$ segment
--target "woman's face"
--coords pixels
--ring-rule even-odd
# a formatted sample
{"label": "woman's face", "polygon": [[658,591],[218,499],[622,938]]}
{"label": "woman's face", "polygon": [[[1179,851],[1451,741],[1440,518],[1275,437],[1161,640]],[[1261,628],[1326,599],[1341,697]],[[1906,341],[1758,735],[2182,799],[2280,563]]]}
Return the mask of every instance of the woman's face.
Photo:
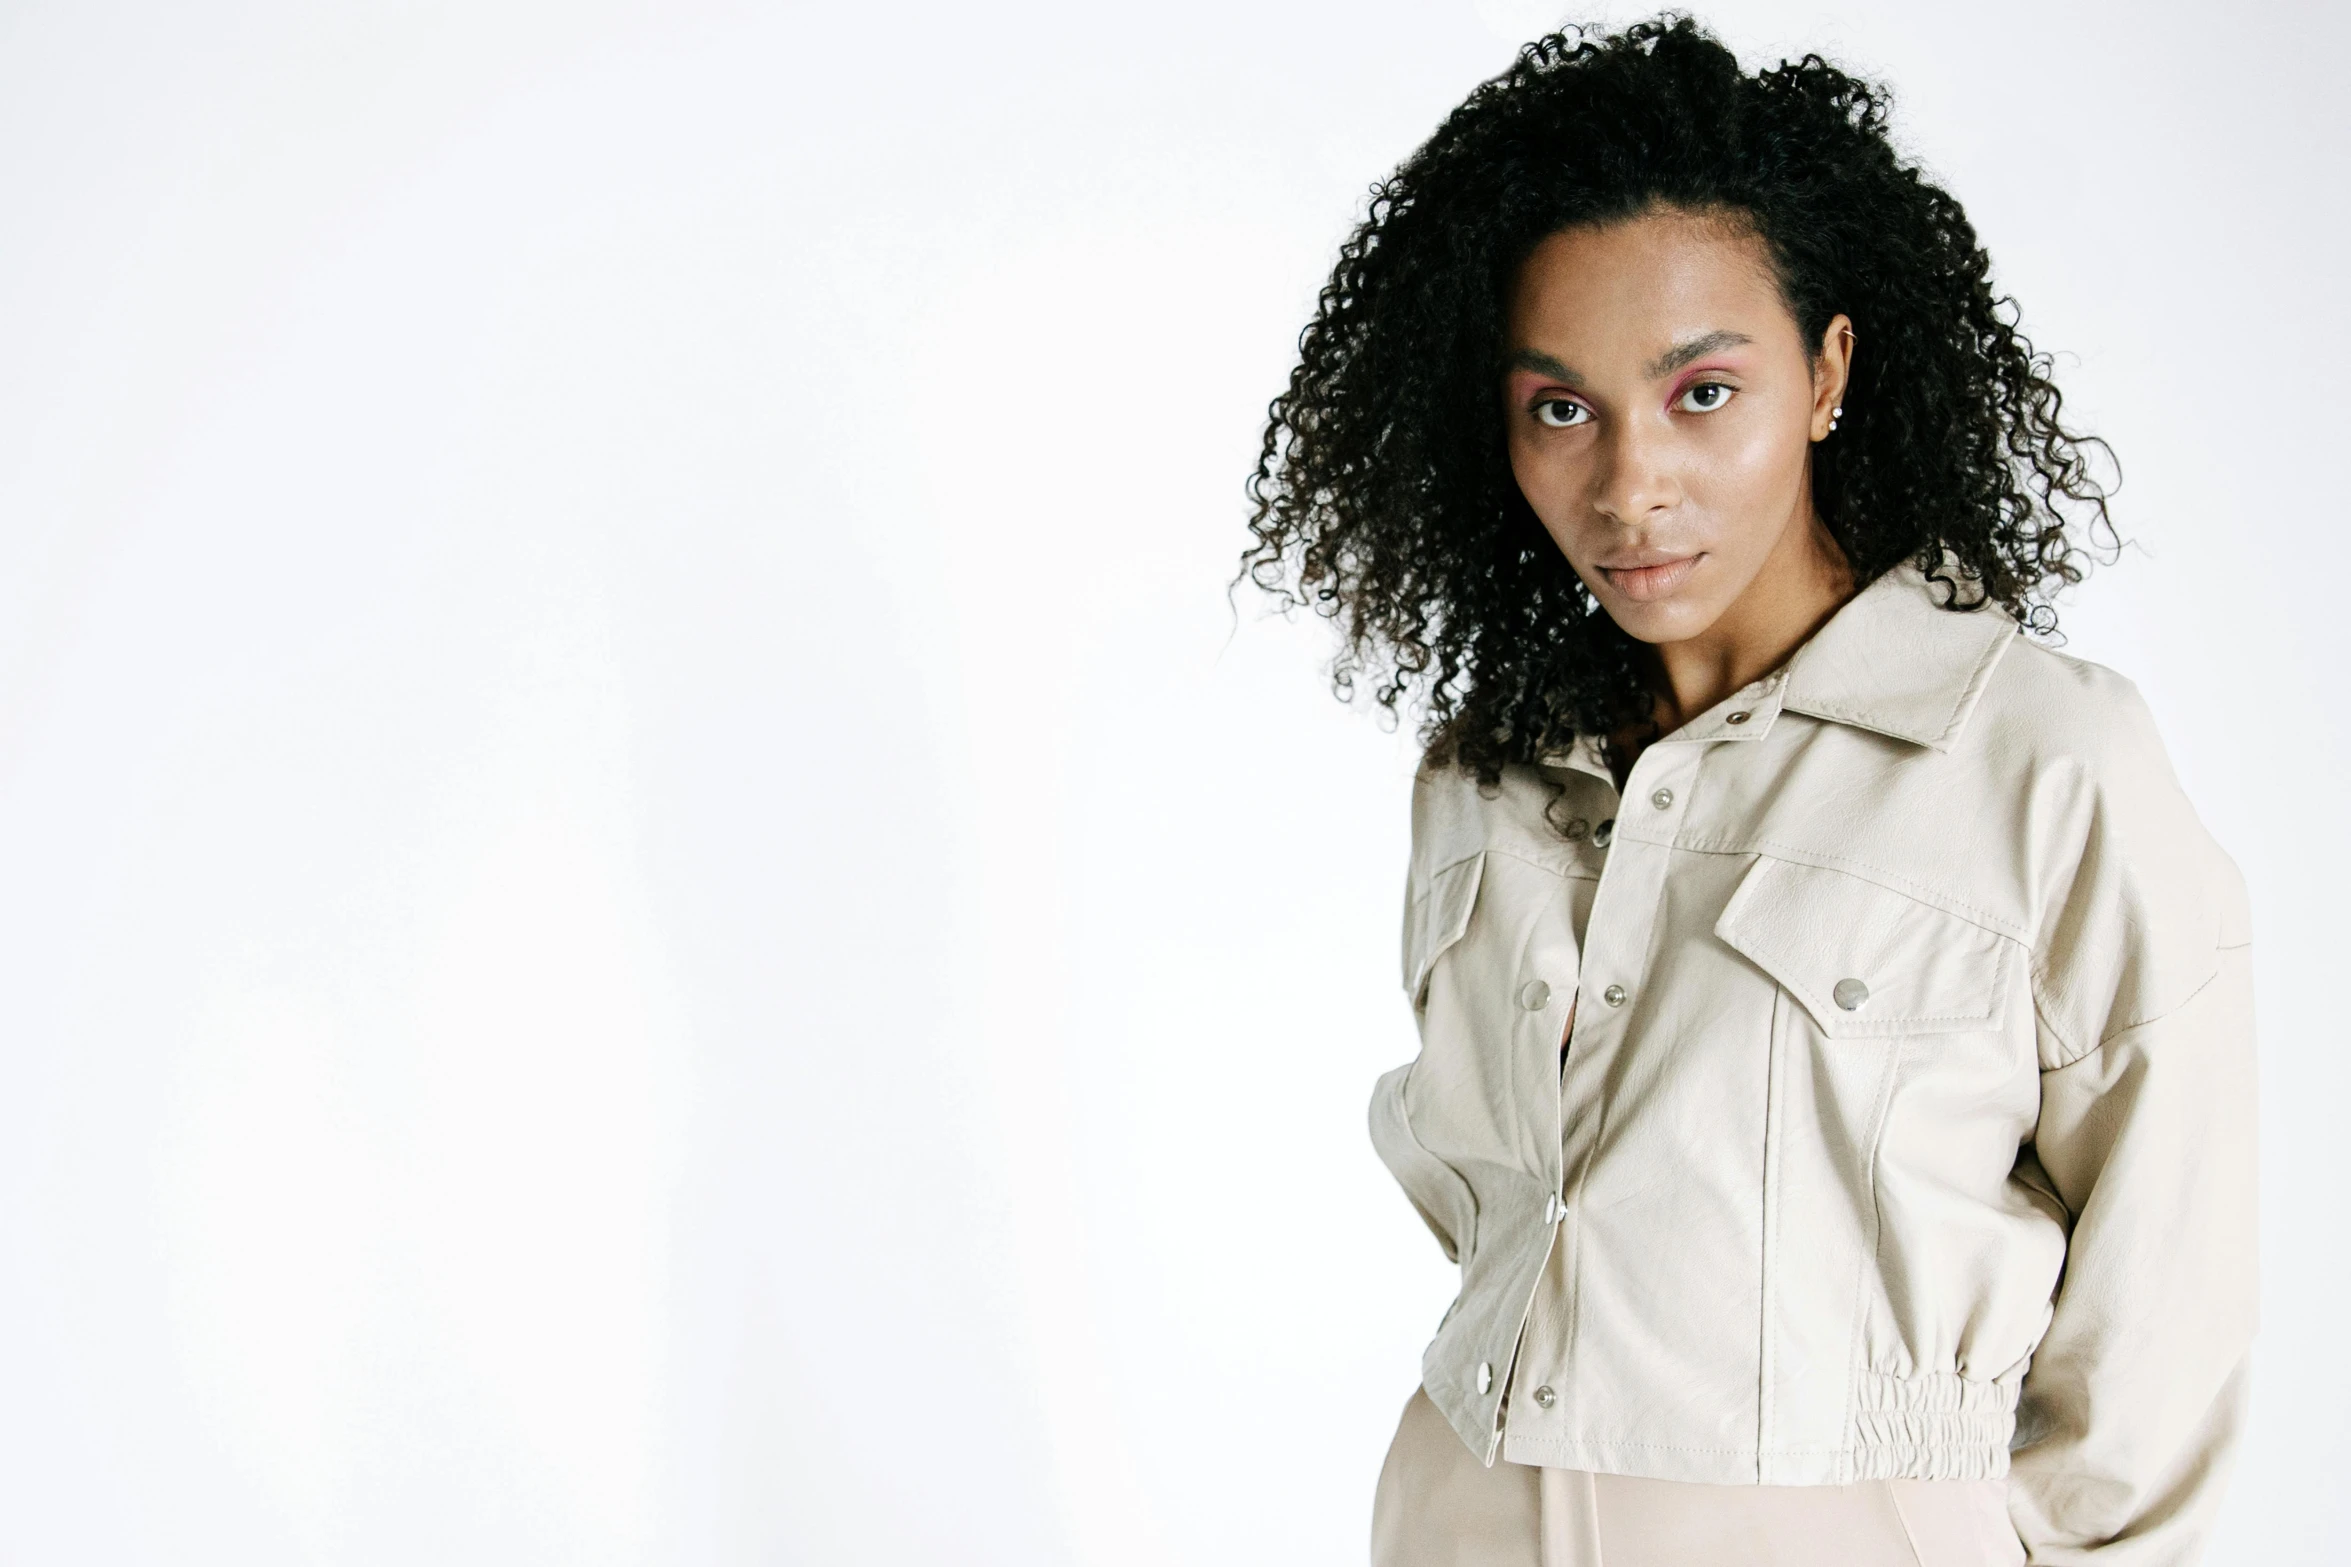
{"label": "woman's face", "polygon": [[1602,227],[1566,230],[1538,244],[1519,273],[1510,306],[1506,352],[1508,448],[1515,479],[1537,516],[1606,611],[1633,637],[1655,645],[1733,633],[1761,599],[1843,563],[1810,504],[1810,446],[1825,435],[1844,385],[1850,339],[1846,317],[1829,324],[1823,345],[1805,343],[1779,292],[1762,240],[1727,221],[1666,209]]}

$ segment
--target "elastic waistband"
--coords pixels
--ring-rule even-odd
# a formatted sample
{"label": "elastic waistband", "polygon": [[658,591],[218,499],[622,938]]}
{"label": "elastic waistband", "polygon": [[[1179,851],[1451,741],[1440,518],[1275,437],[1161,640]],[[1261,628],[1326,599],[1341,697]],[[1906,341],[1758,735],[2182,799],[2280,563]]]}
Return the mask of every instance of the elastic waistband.
{"label": "elastic waistband", "polygon": [[1929,1373],[1907,1377],[1864,1371],[1856,1388],[1854,1479],[1989,1480],[2006,1476],[2020,1385],[2019,1380],[1978,1381],[1950,1373]]}

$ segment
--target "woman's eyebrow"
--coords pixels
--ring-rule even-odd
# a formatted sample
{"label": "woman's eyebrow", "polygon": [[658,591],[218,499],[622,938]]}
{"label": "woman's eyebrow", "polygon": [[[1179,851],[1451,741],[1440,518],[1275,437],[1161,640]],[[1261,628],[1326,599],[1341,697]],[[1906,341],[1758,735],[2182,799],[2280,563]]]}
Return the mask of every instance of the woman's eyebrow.
{"label": "woman's eyebrow", "polygon": [[1583,378],[1559,360],[1549,355],[1533,349],[1520,349],[1513,352],[1506,362],[1506,368],[1528,370],[1580,388],[1584,383]]}
{"label": "woman's eyebrow", "polygon": [[1716,330],[1678,344],[1645,366],[1645,374],[1651,379],[1660,378],[1684,367],[1705,355],[1727,348],[1750,344],[1753,340],[1745,334],[1729,330]]}

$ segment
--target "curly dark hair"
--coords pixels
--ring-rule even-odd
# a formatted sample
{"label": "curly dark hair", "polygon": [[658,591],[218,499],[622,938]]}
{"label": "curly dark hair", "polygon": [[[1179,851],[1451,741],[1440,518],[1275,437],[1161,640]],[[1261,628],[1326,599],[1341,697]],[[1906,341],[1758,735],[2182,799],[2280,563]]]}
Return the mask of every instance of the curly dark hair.
{"label": "curly dark hair", "polygon": [[1252,542],[1237,577],[1334,620],[1343,634],[1332,683],[1344,699],[1366,678],[1381,708],[1418,701],[1432,761],[1456,763],[1489,781],[1586,733],[1602,740],[1646,722],[1653,702],[1645,652],[1605,614],[1537,520],[1510,473],[1500,404],[1507,290],[1532,247],[1559,230],[1620,220],[1658,206],[1729,216],[1768,246],[1783,297],[1806,341],[1818,345],[1836,313],[1851,317],[1859,343],[1838,434],[1814,448],[1813,502],[1862,585],[1907,560],[1935,579],[1955,612],[2000,603],[2033,632],[2054,633],[2053,592],[2082,578],[2088,554],[2118,543],[2107,513],[2103,443],[2065,429],[2049,362],[2018,332],[2014,302],[1993,293],[1988,259],[1959,203],[1900,156],[1888,137],[1888,92],[1813,55],[1748,76],[1728,49],[1688,18],[1667,15],[1609,35],[1576,28],[1527,44],[1509,70],[1481,85],[1373,195],[1319,299],[1286,391],[1272,402],[1250,494]]}

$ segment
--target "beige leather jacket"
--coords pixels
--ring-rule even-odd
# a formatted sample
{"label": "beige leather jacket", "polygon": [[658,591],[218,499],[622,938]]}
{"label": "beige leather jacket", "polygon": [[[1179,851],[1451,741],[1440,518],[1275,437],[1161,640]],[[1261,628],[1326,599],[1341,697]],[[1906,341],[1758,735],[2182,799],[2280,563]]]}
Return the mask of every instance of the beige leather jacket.
{"label": "beige leather jacket", "polygon": [[[1517,1462],[1713,1483],[1839,1484],[1865,1478],[2009,1478],[2013,1515],[2034,1563],[2181,1563],[2194,1558],[2239,1422],[2255,1311],[2254,1082],[2247,909],[2239,875],[2194,818],[2134,687],[2108,670],[2037,646],[1996,610],[1952,614],[1905,568],[1862,591],[1787,666],[1647,748],[1621,797],[1590,747],[1507,773],[1495,789],[1448,768],[1418,778],[1403,955],[1423,1052],[1381,1081],[1371,1109],[1374,1144],[1461,1271],[1461,1290],[1424,1356],[1425,1387],[1459,1435],[1489,1463],[1502,1446],[1513,1368],[1539,1359],[1545,1399],[1513,1390],[1505,1456]],[[1528,1329],[1529,1307],[1553,1247],[1564,1248],[1565,1299]]]}

